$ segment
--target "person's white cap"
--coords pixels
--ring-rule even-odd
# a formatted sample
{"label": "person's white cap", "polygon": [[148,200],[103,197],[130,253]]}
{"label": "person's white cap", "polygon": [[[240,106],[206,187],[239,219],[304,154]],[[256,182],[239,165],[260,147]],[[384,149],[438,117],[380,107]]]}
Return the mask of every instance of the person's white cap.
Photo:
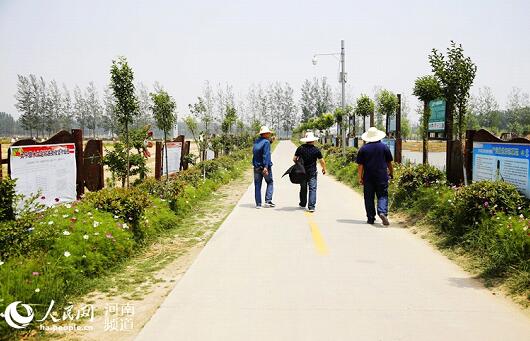
{"label": "person's white cap", "polygon": [[366,142],[374,142],[379,141],[386,137],[386,133],[377,129],[376,127],[370,127],[366,132],[362,134],[361,138]]}
{"label": "person's white cap", "polygon": [[272,131],[270,131],[270,130],[267,126],[263,126],[260,128],[259,135],[260,135],[268,133],[272,133]]}
{"label": "person's white cap", "polygon": [[318,139],[314,134],[313,132],[306,132],[305,136],[304,137],[300,139],[300,141],[305,143],[309,142],[313,142],[318,140]]}

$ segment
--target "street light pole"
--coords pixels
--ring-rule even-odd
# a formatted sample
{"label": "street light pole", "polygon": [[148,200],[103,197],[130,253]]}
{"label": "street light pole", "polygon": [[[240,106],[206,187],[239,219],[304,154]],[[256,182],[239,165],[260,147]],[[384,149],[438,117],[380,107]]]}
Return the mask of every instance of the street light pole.
{"label": "street light pole", "polygon": [[345,85],[346,81],[345,64],[345,44],[344,40],[341,40],[341,85],[342,89],[341,100],[341,104],[343,111],[341,122],[342,142],[342,152],[344,157],[346,154],[346,136],[345,121],[346,117],[345,112]]}

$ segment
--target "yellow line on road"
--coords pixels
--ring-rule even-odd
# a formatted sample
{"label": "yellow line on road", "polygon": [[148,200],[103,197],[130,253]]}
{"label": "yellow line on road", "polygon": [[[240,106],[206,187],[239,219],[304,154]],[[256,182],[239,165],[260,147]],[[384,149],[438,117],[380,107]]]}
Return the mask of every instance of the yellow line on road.
{"label": "yellow line on road", "polygon": [[311,234],[317,251],[319,255],[325,255],[328,253],[328,249],[323,237],[318,227],[318,226],[313,220],[311,216],[311,213],[305,212],[305,214],[309,221],[309,225],[311,230]]}

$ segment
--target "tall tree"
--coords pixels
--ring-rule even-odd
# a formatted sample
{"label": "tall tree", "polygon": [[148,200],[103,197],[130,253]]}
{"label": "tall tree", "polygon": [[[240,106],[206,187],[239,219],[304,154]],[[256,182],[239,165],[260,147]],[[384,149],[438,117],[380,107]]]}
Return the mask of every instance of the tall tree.
{"label": "tall tree", "polygon": [[292,131],[295,126],[298,122],[297,108],[295,103],[294,96],[293,97],[294,92],[293,88],[286,82],[284,85],[282,97],[281,108],[282,115],[281,116],[281,127],[284,131],[288,132]]}
{"label": "tall tree", "polygon": [[0,112],[0,136],[12,136],[15,134],[16,122],[13,117],[9,114],[4,112]]}
{"label": "tall tree", "polygon": [[75,113],[75,117],[78,125],[83,132],[84,133],[85,128],[88,126],[89,116],[85,98],[80,88],[76,85],[74,89],[74,105],[73,105]]}
{"label": "tall tree", "polygon": [[60,124],[62,128],[69,130],[73,128],[74,115],[73,104],[70,92],[67,87],[63,83],[63,93],[62,98],[61,113],[60,118],[61,122]]}
{"label": "tall tree", "polygon": [[419,100],[423,102],[423,113],[421,121],[422,123],[423,156],[423,163],[426,164],[428,163],[428,124],[431,112],[430,111],[429,102],[436,99],[440,98],[442,95],[442,91],[439,83],[437,78],[430,75],[417,78],[415,82],[413,93]]}
{"label": "tall tree", "polygon": [[85,104],[87,115],[87,126],[92,132],[93,137],[96,138],[96,131],[98,127],[98,123],[101,121],[102,111],[102,107],[100,103],[99,98],[96,87],[93,82],[90,82],[86,90]]}
{"label": "tall tree", "polygon": [[33,132],[37,129],[38,115],[36,111],[36,105],[34,99],[34,95],[32,86],[28,77],[22,75],[18,75],[17,87],[17,91],[15,95],[16,102],[15,106],[22,114],[20,118],[20,122],[23,128],[29,131],[32,138],[33,138]]}
{"label": "tall tree", "polygon": [[[152,102],[152,94],[150,95],[146,86],[142,82],[138,82],[136,89],[136,95],[138,100],[139,106],[138,116],[135,122],[135,127],[138,128],[148,125],[153,121],[152,112],[153,103]],[[154,93],[159,93],[161,89],[156,89]]]}
{"label": "tall tree", "polygon": [[125,57],[120,57],[116,60],[113,60],[110,72],[111,74],[111,86],[116,102],[115,112],[117,120],[123,128],[126,142],[127,158],[126,156],[127,164],[126,184],[129,189],[130,180],[129,178],[130,172],[130,153],[129,132],[129,128],[133,122],[138,113],[138,102],[135,95],[134,78],[133,70],[129,66]]}
{"label": "tall tree", "polygon": [[167,145],[167,136],[176,123],[176,119],[175,112],[176,106],[175,102],[169,94],[165,90],[161,90],[156,93],[151,93],[150,95],[153,103],[151,109],[158,128],[163,131],[164,135],[164,148],[166,151],[165,155],[166,175],[166,181],[168,180],[169,176]]}
{"label": "tall tree", "polygon": [[506,125],[509,130],[519,135],[523,134],[525,131],[530,133],[530,98],[529,94],[524,92],[519,88],[514,87],[511,91],[508,97],[507,110],[506,114],[508,121]]}
{"label": "tall tree", "polygon": [[394,116],[397,108],[398,103],[397,96],[392,92],[383,88],[376,96],[376,109],[378,113],[385,116],[386,122],[385,126],[385,130],[388,135],[389,132],[389,126],[390,118]]}
{"label": "tall tree", "polygon": [[473,116],[477,123],[478,127],[473,127],[468,124],[468,127],[473,128],[484,128],[489,129],[495,132],[499,132],[501,125],[501,116],[499,110],[499,106],[490,87],[485,86],[480,88],[477,95],[470,97],[469,115]]}
{"label": "tall tree", "polygon": [[456,111],[457,124],[455,126],[457,139],[461,141],[464,135],[468,98],[469,100],[469,91],[473,83],[477,69],[476,65],[472,62],[471,58],[464,56],[463,46],[452,41],[450,45],[447,49],[447,55],[445,56],[434,48],[428,58],[435,76],[439,81],[446,103],[447,108],[446,112],[448,125],[447,130],[449,134],[448,138],[453,139],[453,129],[454,115]]}
{"label": "tall tree", "polygon": [[313,88],[310,81],[306,79],[302,84],[300,101],[300,105],[302,112],[302,122],[306,122],[315,115],[316,111],[316,106],[314,100],[315,97],[313,93]]}
{"label": "tall tree", "polygon": [[366,130],[366,117],[371,116],[374,114],[375,106],[374,101],[368,96],[363,94],[362,93],[358,99],[357,98],[356,105],[354,111],[356,115],[362,117],[363,119],[363,132],[367,131]]}

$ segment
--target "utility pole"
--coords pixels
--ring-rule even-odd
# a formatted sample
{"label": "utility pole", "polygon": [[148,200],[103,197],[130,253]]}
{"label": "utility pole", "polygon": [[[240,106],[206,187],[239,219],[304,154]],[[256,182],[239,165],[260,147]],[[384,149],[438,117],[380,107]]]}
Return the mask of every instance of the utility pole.
{"label": "utility pole", "polygon": [[346,81],[345,64],[345,44],[344,40],[341,40],[341,75],[340,79],[341,83],[342,91],[341,105],[343,110],[343,115],[341,124],[342,140],[342,151],[344,157],[346,154],[346,137],[345,120],[347,119],[345,113],[345,85]]}
{"label": "utility pole", "polygon": [[[339,83],[340,81],[342,87],[341,100],[341,105],[343,112],[343,116],[341,121],[342,141],[342,153],[344,157],[346,153],[346,132],[345,128],[347,119],[345,112],[346,105],[345,104],[345,85],[346,81],[345,62],[345,44],[344,40],[341,40],[341,44],[340,59],[339,59],[341,70],[339,78]],[[312,61],[313,65],[317,65],[317,56],[328,55],[334,56],[336,59],[340,53],[319,53],[313,55]]]}

